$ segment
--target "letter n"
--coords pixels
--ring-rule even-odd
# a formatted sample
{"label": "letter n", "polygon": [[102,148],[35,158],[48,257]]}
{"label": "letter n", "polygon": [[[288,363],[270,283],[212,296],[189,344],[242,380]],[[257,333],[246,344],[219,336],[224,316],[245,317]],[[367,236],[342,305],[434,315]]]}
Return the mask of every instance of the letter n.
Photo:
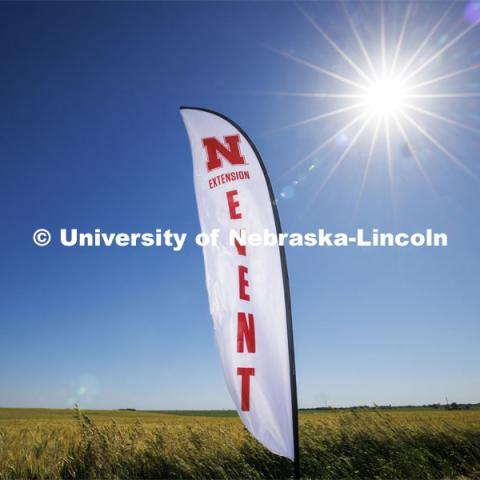
{"label": "letter n", "polygon": [[242,155],[239,147],[240,139],[239,135],[224,136],[225,145],[216,138],[212,137],[202,139],[203,146],[206,148],[208,160],[207,161],[207,168],[209,172],[212,170],[223,166],[222,161],[222,157],[233,165],[238,165],[247,163]]}
{"label": "letter n", "polygon": [[248,313],[248,322],[247,319],[247,315],[243,312],[238,312],[237,321],[237,353],[243,353],[245,344],[247,348],[248,353],[255,353],[255,329],[254,318],[253,314]]}

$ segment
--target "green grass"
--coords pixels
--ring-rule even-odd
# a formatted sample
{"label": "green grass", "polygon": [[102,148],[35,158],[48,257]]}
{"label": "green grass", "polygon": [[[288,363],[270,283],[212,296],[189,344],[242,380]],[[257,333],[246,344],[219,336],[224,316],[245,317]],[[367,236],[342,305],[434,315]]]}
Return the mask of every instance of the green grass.
{"label": "green grass", "polygon": [[[71,478],[97,479],[168,478],[289,478],[292,473],[290,462],[269,453],[248,434],[235,413],[230,411],[204,412],[85,411],[36,409],[0,409],[0,480],[26,478],[32,479]],[[480,478],[480,410],[454,411],[419,409],[370,410],[348,411],[329,410],[300,412],[301,465],[303,478],[336,479],[427,479]]]}

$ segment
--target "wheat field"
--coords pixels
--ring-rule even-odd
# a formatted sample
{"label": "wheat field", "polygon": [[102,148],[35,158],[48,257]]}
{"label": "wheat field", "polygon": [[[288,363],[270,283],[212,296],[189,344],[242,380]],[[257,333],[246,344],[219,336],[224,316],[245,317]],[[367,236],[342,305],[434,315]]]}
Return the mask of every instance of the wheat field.
{"label": "wheat field", "polygon": [[[162,479],[213,478],[230,479],[261,478],[290,478],[293,470],[289,461],[270,454],[250,436],[233,412],[183,412],[162,413],[152,412],[19,409],[0,409],[0,479]],[[302,478],[335,479],[480,479],[480,409],[456,411],[417,409],[369,410],[300,412],[300,446]]]}

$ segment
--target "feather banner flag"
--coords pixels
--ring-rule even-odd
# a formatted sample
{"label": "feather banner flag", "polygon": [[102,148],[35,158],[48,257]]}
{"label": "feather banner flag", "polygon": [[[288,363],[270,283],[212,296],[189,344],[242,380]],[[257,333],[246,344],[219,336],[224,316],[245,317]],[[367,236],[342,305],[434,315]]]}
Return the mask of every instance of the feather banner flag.
{"label": "feather banner flag", "polygon": [[218,233],[216,241],[203,246],[207,288],[216,341],[220,355],[227,387],[243,422],[252,435],[271,451],[298,463],[298,436],[296,388],[289,288],[284,249],[280,246],[250,245],[244,241],[246,234],[280,233],[280,223],[271,185],[264,165],[252,141],[236,124],[221,114],[205,109],[181,107],[181,113],[187,129],[193,158],[194,182],[201,229],[204,234]]}

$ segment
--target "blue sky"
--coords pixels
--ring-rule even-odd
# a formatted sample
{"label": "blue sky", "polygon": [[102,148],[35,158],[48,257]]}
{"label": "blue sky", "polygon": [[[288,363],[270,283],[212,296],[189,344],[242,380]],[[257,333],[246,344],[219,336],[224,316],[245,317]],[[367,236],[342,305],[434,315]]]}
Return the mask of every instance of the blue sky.
{"label": "blue sky", "polygon": [[[291,282],[300,405],[412,404],[480,401],[478,369],[480,335],[478,181],[457,167],[419,132],[411,131],[412,142],[432,184],[431,190],[398,135],[392,137],[393,179],[390,183],[384,141],[376,148],[360,202],[359,195],[371,133],[366,131],[322,191],[318,189],[355,130],[297,168],[290,169],[351,117],[347,114],[281,131],[275,129],[343,105],[321,98],[272,95],[266,92],[333,92],[334,80],[273,52],[268,46],[301,57],[343,75],[356,74],[290,3],[214,3],[3,3],[0,7],[1,99],[0,118],[0,365],[0,406],[67,407],[77,400],[82,407],[170,409],[231,408],[214,343],[205,287],[201,250],[190,241],[179,254],[166,249],[130,248],[67,249],[54,244],[41,249],[32,244],[32,231],[43,226],[54,232],[63,227],[118,232],[150,231],[158,227],[194,235],[199,229],[193,188],[189,142],[177,108],[182,104],[214,108],[236,120],[254,140],[270,173],[285,232],[323,229],[350,232],[359,227],[414,232],[432,228],[449,234],[449,247],[442,249],[286,249]],[[445,147],[478,176],[479,135],[445,122],[423,118]],[[480,62],[480,29],[473,29],[429,66],[432,77]],[[307,4],[308,11],[351,57],[363,61],[340,8],[333,3]],[[428,33],[448,4],[415,4],[402,55],[411,52]],[[472,97],[426,100],[427,105],[473,128],[480,128],[479,99]],[[468,26],[462,3],[455,5],[423,54],[425,59]],[[377,53],[378,4],[348,4],[370,47]],[[479,70],[471,70],[431,91],[472,92],[480,90]],[[387,8],[388,36],[399,34],[405,3],[390,3]]]}

